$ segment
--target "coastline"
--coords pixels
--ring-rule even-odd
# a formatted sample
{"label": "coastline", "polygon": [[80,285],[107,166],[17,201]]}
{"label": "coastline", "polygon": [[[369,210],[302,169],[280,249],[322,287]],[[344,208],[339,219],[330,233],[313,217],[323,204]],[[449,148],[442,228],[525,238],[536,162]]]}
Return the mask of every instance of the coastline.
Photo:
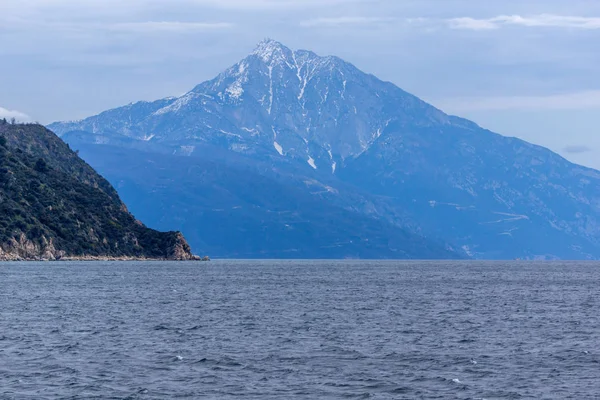
{"label": "coastline", "polygon": [[206,262],[211,261],[209,257],[194,256],[188,259],[160,258],[130,257],[89,256],[78,256],[74,257],[64,257],[56,259],[42,258],[23,258],[19,257],[13,258],[0,258],[0,263],[21,262],[125,262],[173,262]]}

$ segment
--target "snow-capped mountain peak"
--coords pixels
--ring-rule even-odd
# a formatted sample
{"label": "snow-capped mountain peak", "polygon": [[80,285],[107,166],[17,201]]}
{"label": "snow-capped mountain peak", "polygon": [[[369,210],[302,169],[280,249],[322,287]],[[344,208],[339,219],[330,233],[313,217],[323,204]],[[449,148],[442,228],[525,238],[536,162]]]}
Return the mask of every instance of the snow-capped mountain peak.
{"label": "snow-capped mountain peak", "polygon": [[268,64],[281,63],[286,61],[291,58],[293,53],[292,50],[280,43],[274,40],[267,38],[260,42],[255,49],[252,54],[260,58],[264,62]]}
{"label": "snow-capped mountain peak", "polygon": [[[336,172],[346,159],[360,155],[384,135],[390,121],[415,117],[422,118],[421,107],[430,110],[424,124],[436,110],[398,88],[360,71],[351,64],[331,55],[323,57],[306,50],[293,51],[275,40],[265,39],[259,43],[252,53],[211,80],[198,85],[191,91],[177,98],[168,98],[151,103],[136,104],[111,111],[68,126],[53,126],[60,134],[62,130],[87,130],[98,134],[113,133],[141,140],[153,134],[153,142],[182,143],[189,147],[198,142],[218,143],[238,152],[249,153],[266,152],[273,157],[284,157],[297,160],[312,169]],[[401,100],[404,107],[388,107]],[[107,125],[102,122],[108,118],[111,122]]]}

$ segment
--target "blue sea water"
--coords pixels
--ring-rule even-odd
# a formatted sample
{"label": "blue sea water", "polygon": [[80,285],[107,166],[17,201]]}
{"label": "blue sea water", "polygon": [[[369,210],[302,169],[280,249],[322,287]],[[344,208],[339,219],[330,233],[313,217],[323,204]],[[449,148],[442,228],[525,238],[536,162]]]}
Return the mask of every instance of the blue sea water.
{"label": "blue sea water", "polygon": [[0,263],[0,399],[166,399],[170,398],[259,399],[600,399],[600,263],[286,261],[217,261],[208,263]]}

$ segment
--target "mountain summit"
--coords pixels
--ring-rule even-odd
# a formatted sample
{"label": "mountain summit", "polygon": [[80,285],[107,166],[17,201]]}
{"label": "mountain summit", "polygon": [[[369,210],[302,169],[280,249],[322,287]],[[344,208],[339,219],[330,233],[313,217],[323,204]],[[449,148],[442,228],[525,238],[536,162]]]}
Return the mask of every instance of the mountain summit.
{"label": "mountain summit", "polygon": [[[213,143],[237,152],[250,154],[257,153],[301,160],[312,168],[326,170],[333,173],[345,159],[359,155],[373,144],[390,123],[409,120],[422,125],[440,122],[448,119],[443,113],[389,83],[383,82],[336,57],[321,57],[312,52],[303,50],[293,51],[278,42],[268,39],[261,42],[251,54],[212,80],[198,85],[191,91],[177,98],[169,98],[150,103],[141,102],[122,108],[112,110],[76,123],[50,125],[59,135],[75,130],[92,132],[103,135],[121,135],[135,139],[186,145],[185,152],[193,151],[195,142]],[[389,107],[400,103],[403,107]]]}
{"label": "mountain summit", "polygon": [[[328,249],[343,243],[353,243],[352,249],[333,253],[315,251],[309,256],[396,257],[424,257],[428,254],[386,242],[386,236],[408,238],[407,232],[444,246],[445,250],[476,258],[585,259],[600,258],[600,173],[571,163],[546,149],[484,130],[471,121],[448,115],[394,85],[361,71],[351,64],[333,56],[322,57],[305,50],[294,51],[271,39],[261,41],[252,53],[211,80],[200,84],[181,97],[131,104],[77,122],[53,124],[49,127],[75,146],[84,149],[83,156],[115,183],[120,182],[134,212],[143,212],[141,197],[159,196],[165,208],[183,205],[174,199],[188,196],[195,204],[186,203],[187,216],[175,217],[186,235],[209,254],[214,245],[230,256],[225,237],[207,239],[205,234],[184,225],[192,222],[223,221],[224,226],[246,226],[248,235],[269,235],[276,231],[278,239],[288,238],[291,246],[300,231],[306,234],[304,245],[284,253],[272,251],[280,244],[245,241],[248,255],[303,257],[310,253],[305,249]],[[154,169],[160,153],[163,175],[171,163],[189,165],[184,188],[176,176],[158,188],[147,188],[147,171]],[[325,223],[315,211],[329,207],[344,212],[328,214],[358,221],[352,235],[340,232],[341,221],[334,218]],[[139,174],[115,170],[105,161],[120,153],[119,163],[131,163],[139,168]],[[377,240],[376,251],[367,251],[356,243],[372,243]],[[283,200],[285,193],[307,200],[299,203]],[[148,215],[145,220],[166,223],[162,217]],[[220,202],[233,207],[225,215]],[[367,220],[384,226],[366,228]],[[399,229],[404,233],[394,236],[393,229]],[[295,219],[286,219],[282,215],[296,215]],[[374,229],[387,233],[374,236]]]}

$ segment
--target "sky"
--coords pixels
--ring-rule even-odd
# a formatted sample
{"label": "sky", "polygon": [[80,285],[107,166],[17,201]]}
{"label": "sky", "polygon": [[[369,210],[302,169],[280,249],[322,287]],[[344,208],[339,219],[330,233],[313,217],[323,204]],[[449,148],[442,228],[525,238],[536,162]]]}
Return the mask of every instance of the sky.
{"label": "sky", "polygon": [[381,78],[395,84],[451,114],[469,118],[484,127],[507,136],[515,136],[546,147],[577,163],[600,169],[600,132],[597,121],[600,111],[600,0],[176,0],[0,0],[0,116],[44,123],[82,118],[132,102],[181,95],[245,57],[263,38],[273,38],[293,49],[310,49],[321,55],[336,55]]}

